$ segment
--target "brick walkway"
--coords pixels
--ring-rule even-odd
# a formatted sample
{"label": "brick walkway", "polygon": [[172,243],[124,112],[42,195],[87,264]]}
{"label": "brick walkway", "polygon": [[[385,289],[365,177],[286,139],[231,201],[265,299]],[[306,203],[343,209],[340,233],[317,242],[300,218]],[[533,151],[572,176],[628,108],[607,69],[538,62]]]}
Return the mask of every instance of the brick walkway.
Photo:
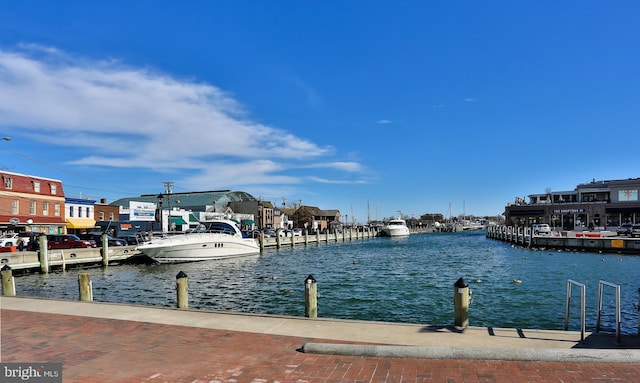
{"label": "brick walkway", "polygon": [[305,354],[296,350],[306,342],[321,340],[316,339],[199,328],[10,310],[1,310],[1,361],[5,363],[16,362],[59,362],[63,364],[63,382],[233,382],[237,383],[290,382],[449,382],[626,382],[640,382],[640,365],[627,364],[440,360],[337,356]]}

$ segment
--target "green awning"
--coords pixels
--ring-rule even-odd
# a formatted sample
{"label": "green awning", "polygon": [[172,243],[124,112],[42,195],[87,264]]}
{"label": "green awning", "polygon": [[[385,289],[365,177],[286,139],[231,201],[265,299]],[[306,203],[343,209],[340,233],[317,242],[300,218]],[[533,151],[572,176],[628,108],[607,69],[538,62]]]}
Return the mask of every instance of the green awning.
{"label": "green awning", "polygon": [[199,219],[192,214],[190,214],[189,217],[189,222],[191,222],[195,223],[199,222]]}
{"label": "green awning", "polygon": [[245,219],[247,220],[242,220],[242,224],[251,225],[255,224],[254,223],[254,221],[249,219]]}
{"label": "green awning", "polygon": [[181,225],[185,225],[188,223],[181,217],[171,217],[171,222],[177,224]]}

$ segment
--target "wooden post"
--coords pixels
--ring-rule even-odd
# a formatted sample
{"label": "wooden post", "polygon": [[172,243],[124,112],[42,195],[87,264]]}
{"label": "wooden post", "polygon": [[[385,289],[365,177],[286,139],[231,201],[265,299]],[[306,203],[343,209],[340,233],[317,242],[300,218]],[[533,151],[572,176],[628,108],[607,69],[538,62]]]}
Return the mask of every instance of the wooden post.
{"label": "wooden post", "polygon": [[295,246],[295,236],[293,230],[290,231],[291,237],[291,247],[294,248]]}
{"label": "wooden post", "polygon": [[12,275],[12,268],[8,265],[4,265],[1,270],[2,290],[2,295],[7,296],[16,296],[15,285],[15,281]]}
{"label": "wooden post", "polygon": [[109,254],[108,235],[104,232],[101,237],[102,241],[102,262],[104,267],[107,267],[109,262]]}
{"label": "wooden post", "polygon": [[310,274],[305,280],[305,316],[308,318],[317,318],[317,282],[315,278]]}
{"label": "wooden post", "polygon": [[316,244],[319,244],[320,242],[320,230],[318,229],[316,229]]}
{"label": "wooden post", "polygon": [[181,271],[177,274],[176,279],[177,303],[177,308],[181,309],[188,308],[188,280],[187,275]]}
{"label": "wooden post", "polygon": [[39,247],[38,253],[40,262],[41,270],[44,274],[49,273],[48,254],[48,247],[47,249],[48,244],[46,235],[43,234],[38,237],[38,241]]}
{"label": "wooden post", "polygon": [[260,252],[262,253],[264,250],[264,230],[260,230],[259,234],[259,238]]}
{"label": "wooden post", "polygon": [[469,285],[465,282],[463,278],[459,278],[454,285],[454,313],[455,321],[454,325],[465,328],[468,327],[469,315],[468,309],[469,307]]}
{"label": "wooden post", "polygon": [[277,229],[276,230],[276,245],[277,249],[280,249],[281,247],[281,239],[280,235],[281,229],[279,228]]}
{"label": "wooden post", "polygon": [[92,288],[92,283],[90,279],[90,273],[80,273],[78,277],[79,291],[79,301],[93,301]]}
{"label": "wooden post", "polygon": [[308,244],[308,230],[306,227],[304,230],[304,238],[305,248]]}

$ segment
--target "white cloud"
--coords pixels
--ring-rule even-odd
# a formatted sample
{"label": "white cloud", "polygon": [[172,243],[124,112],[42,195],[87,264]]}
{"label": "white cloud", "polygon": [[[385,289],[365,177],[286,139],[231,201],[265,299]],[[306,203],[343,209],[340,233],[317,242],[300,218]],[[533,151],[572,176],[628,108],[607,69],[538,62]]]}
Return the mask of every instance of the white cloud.
{"label": "white cloud", "polygon": [[384,119],[380,120],[376,123],[381,124],[391,124],[392,122],[392,121]]}
{"label": "white cloud", "polygon": [[[117,168],[135,167],[157,171],[161,169],[192,169],[195,175],[184,180],[184,184],[233,185],[268,183],[290,184],[300,182],[298,178],[286,174],[287,169],[308,167],[308,161],[326,160],[326,168],[355,172],[362,170],[360,164],[353,162],[333,162],[329,159],[334,153],[334,147],[319,145],[289,132],[253,121],[247,116],[243,106],[228,93],[211,84],[178,78],[144,68],[127,67],[117,60],[94,61],[70,56],[57,49],[33,45],[20,45],[20,50],[9,51],[0,49],[0,126],[17,126],[24,132],[31,132],[33,138],[51,145],[90,148],[93,155],[74,158],[68,164],[79,165],[97,165]],[[302,87],[315,97],[313,90],[301,83]]]}

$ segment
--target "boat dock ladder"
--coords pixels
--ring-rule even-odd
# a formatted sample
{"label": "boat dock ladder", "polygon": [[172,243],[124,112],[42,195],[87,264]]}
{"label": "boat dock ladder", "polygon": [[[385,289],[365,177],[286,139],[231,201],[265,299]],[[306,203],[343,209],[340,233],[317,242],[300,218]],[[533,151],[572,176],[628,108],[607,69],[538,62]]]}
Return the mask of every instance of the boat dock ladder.
{"label": "boat dock ladder", "polygon": [[[616,305],[615,309],[616,323],[616,344],[620,344],[621,311],[620,310],[620,286],[605,281],[599,280],[597,317],[596,318],[596,332],[600,332],[600,321],[603,303],[603,289],[605,285],[615,289],[615,299]],[[585,327],[585,305],[586,287],[585,285],[574,280],[569,279],[567,283],[567,290],[565,316],[565,323],[564,328],[567,332],[569,325],[569,315],[572,290],[572,286],[576,286],[580,288],[580,315],[581,341],[584,341]]]}
{"label": "boat dock ladder", "polygon": [[569,313],[572,285],[575,285],[581,288],[580,308],[580,312],[581,336],[580,340],[584,342],[585,330],[585,311],[586,313],[585,306],[586,286],[583,284],[576,281],[570,279],[567,283],[566,309],[565,312],[565,331],[568,331]]}
{"label": "boat dock ladder", "polygon": [[620,286],[605,281],[599,280],[598,301],[598,306],[596,322],[596,332],[599,332],[600,328],[600,322],[602,307],[603,290],[604,286],[608,286],[615,289],[615,299],[616,305],[615,309],[616,323],[616,344],[620,344],[620,332],[621,320],[620,297]]}

